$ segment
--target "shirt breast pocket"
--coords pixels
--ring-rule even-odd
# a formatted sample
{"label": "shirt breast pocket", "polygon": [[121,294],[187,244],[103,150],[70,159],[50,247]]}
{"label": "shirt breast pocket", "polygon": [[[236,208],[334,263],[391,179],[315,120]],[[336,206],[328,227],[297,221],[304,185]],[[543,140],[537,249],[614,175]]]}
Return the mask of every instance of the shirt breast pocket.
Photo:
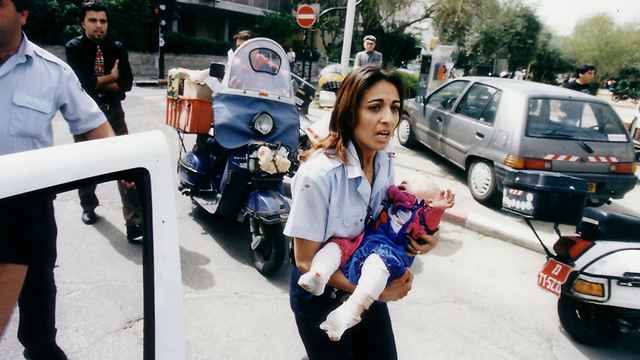
{"label": "shirt breast pocket", "polygon": [[38,97],[21,92],[15,91],[12,99],[13,105],[9,130],[9,133],[13,136],[41,139],[45,137],[50,125],[49,123],[54,114],[54,104],[52,100]]}
{"label": "shirt breast pocket", "polygon": [[362,206],[344,206],[334,219],[333,229],[338,237],[342,237],[350,239],[358,235],[363,231],[366,214],[366,209]]}

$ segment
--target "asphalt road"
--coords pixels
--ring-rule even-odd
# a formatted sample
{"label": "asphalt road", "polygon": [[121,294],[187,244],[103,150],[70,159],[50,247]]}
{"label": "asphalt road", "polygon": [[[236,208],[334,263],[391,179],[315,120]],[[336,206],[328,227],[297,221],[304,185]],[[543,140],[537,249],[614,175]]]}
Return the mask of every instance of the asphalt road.
{"label": "asphalt road", "polygon": [[[610,348],[591,348],[574,343],[562,329],[556,317],[556,298],[536,287],[537,274],[545,263],[545,257],[540,253],[445,222],[441,231],[441,243],[434,251],[417,259],[412,268],[415,277],[413,289],[405,299],[390,304],[400,359],[637,359],[640,354],[640,334],[631,334]],[[288,302],[288,283],[290,268],[287,264],[271,278],[263,278],[252,266],[248,251],[250,239],[246,226],[210,216],[193,208],[190,200],[175,191],[179,231],[185,320],[186,359],[303,359],[304,352]],[[59,254],[56,275],[58,286],[58,341],[71,359],[142,359],[142,274],[141,247],[127,243],[116,184],[108,183],[98,187],[100,221],[95,226],[85,226],[80,219],[81,210],[75,192],[60,193],[55,203],[59,235]],[[464,198],[465,181],[462,173],[427,151],[404,150],[399,148],[398,179],[419,170],[438,178],[443,188],[452,188],[458,195],[456,205],[502,222],[498,210],[480,209]],[[173,158],[177,161],[179,144],[176,132],[164,124],[164,90],[152,88],[134,88],[124,105],[131,133],[160,129],[165,135]],[[20,359],[22,349],[15,337],[17,322],[17,311],[0,343],[0,359]],[[55,123],[56,144],[72,142],[64,121]],[[186,138],[187,149],[194,140]]]}

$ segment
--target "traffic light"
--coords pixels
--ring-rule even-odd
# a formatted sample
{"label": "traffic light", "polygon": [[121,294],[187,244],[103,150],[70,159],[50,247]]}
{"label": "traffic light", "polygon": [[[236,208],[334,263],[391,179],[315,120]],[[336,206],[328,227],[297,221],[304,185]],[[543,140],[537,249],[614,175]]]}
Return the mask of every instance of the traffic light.
{"label": "traffic light", "polygon": [[152,16],[153,20],[161,25],[165,25],[166,12],[166,8],[165,4],[157,4],[152,7]]}

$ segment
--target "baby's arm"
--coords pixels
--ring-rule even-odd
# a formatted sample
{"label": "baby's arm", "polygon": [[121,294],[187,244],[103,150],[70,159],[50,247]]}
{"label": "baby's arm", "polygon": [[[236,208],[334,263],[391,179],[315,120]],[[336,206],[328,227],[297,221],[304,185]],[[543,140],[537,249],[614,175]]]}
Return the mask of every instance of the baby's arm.
{"label": "baby's arm", "polygon": [[455,202],[455,194],[450,190],[442,190],[432,201],[429,205],[432,207],[445,211],[444,210],[451,208]]}

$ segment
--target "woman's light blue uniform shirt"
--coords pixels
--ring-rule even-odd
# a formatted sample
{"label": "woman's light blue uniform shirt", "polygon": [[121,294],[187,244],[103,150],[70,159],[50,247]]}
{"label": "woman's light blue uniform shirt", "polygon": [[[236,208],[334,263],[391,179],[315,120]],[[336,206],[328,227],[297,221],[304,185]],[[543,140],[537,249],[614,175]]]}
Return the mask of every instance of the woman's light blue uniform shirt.
{"label": "woman's light blue uniform shirt", "polygon": [[347,149],[348,165],[344,165],[337,158],[331,158],[319,151],[301,165],[292,182],[292,193],[293,205],[284,232],[288,236],[301,238],[322,243],[331,237],[354,238],[364,230],[368,204],[372,207],[373,219],[377,219],[383,208],[382,202],[386,199],[388,187],[394,184],[394,162],[395,152],[391,144],[384,150],[377,152],[374,159],[375,167],[375,177],[372,189],[361,167],[354,145],[350,142]]}

